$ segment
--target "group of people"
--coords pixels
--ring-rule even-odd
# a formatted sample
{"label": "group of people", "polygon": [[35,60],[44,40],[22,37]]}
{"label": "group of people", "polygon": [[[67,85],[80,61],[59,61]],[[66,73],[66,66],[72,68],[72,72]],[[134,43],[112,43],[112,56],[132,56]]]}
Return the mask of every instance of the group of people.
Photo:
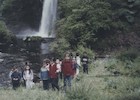
{"label": "group of people", "polygon": [[18,88],[20,85],[20,81],[23,80],[23,85],[27,87],[25,88],[32,88],[34,84],[33,80],[34,76],[33,72],[28,63],[28,62],[25,63],[25,67],[20,73],[17,67],[13,67],[10,72],[9,75],[9,79],[10,77],[13,87],[13,88],[15,91],[17,87]]}
{"label": "group of people", "polygon": [[[66,91],[68,86],[70,89],[71,85],[71,82],[73,78],[77,78],[79,74],[79,69],[82,64],[83,68],[83,73],[87,73],[88,75],[88,65],[89,59],[86,52],[85,51],[82,57],[80,57],[78,53],[77,53],[75,57],[70,54],[71,53],[66,53],[64,58],[61,62],[59,59],[51,58],[53,59],[44,59],[43,61],[42,68],[41,66],[39,75],[41,82],[43,85],[43,89],[45,90],[49,90],[51,84],[52,89],[55,90],[57,89],[59,92],[60,88],[58,82],[59,82],[59,78],[63,78],[64,90]],[[26,62],[25,66],[25,70],[22,71],[22,74],[19,73],[17,69],[18,68],[13,68],[9,75],[12,81],[13,89],[15,89],[20,86],[20,79],[23,78],[26,88],[32,88],[33,84],[33,72],[30,68],[28,64]]]}

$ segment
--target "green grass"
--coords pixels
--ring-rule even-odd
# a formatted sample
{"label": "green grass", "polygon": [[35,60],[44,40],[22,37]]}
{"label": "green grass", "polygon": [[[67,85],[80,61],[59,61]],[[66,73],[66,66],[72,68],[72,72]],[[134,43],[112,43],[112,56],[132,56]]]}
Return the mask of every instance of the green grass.
{"label": "green grass", "polygon": [[[80,80],[73,80],[72,88],[65,93],[61,91],[60,92],[56,91],[44,91],[40,86],[36,86],[36,87],[30,90],[23,88],[22,87],[15,91],[11,89],[0,89],[0,100],[140,100],[140,77],[135,75],[135,76],[131,73],[135,73],[136,70],[138,70],[139,61],[138,59],[134,62],[131,64],[136,66],[132,68],[134,69],[130,69],[125,67],[126,63],[123,63],[123,62],[116,59],[101,59],[103,60],[98,60],[94,62],[93,66],[90,65],[90,71],[88,75],[80,73],[80,77],[79,75]],[[122,73],[128,73],[128,75],[123,75],[114,76],[111,72],[115,70],[117,70],[121,72]],[[108,69],[109,67],[109,71]]]}

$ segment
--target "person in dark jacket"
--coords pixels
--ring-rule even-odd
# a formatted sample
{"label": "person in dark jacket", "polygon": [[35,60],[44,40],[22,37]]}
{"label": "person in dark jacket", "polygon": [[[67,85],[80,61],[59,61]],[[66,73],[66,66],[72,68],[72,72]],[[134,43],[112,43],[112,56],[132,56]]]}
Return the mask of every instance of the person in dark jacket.
{"label": "person in dark jacket", "polygon": [[43,65],[40,70],[40,78],[43,83],[43,88],[44,90],[48,90],[49,88],[49,66],[50,66],[49,62],[45,60],[44,62],[43,60]]}
{"label": "person in dark jacket", "polygon": [[73,69],[73,63],[71,58],[70,60],[70,57],[68,53],[65,55],[64,61],[63,59],[62,64],[62,72],[64,76],[64,86],[65,92],[67,87],[67,86],[71,87],[71,82],[73,74],[74,74]]}
{"label": "person in dark jacket", "polygon": [[13,88],[15,91],[20,85],[21,74],[19,73],[17,68],[15,67],[13,68],[14,70],[11,76]]}
{"label": "person in dark jacket", "polygon": [[50,64],[49,70],[49,74],[50,80],[53,90],[55,90],[55,88],[59,91],[58,78],[58,73],[60,72],[59,69],[60,68],[57,68],[55,61],[55,59],[53,59]]}
{"label": "person in dark jacket", "polygon": [[83,73],[87,73],[88,75],[88,65],[89,59],[86,52],[85,51],[81,60],[83,68]]}

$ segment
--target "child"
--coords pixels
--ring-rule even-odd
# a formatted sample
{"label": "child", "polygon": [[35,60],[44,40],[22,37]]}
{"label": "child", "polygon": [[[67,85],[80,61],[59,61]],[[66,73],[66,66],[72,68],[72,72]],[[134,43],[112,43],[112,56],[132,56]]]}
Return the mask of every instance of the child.
{"label": "child", "polygon": [[13,72],[11,76],[11,78],[14,91],[15,90],[20,86],[20,81],[21,77],[20,73],[19,73],[17,68],[15,67],[13,68]]}
{"label": "child", "polygon": [[9,73],[9,79],[11,80],[12,79],[11,76],[14,71],[14,69],[12,68]]}
{"label": "child", "polygon": [[44,60],[43,62],[43,66],[41,68],[40,73],[40,77],[43,83],[43,88],[44,90],[48,90],[49,88],[49,64],[50,66],[49,61]]}
{"label": "child", "polygon": [[79,73],[79,69],[81,65],[81,59],[78,53],[76,53],[76,61],[77,65],[76,74],[78,77]]}
{"label": "child", "polygon": [[88,75],[88,65],[89,59],[86,52],[84,52],[84,54],[81,60],[83,65],[83,73],[87,73]]}
{"label": "child", "polygon": [[24,79],[26,83],[26,87],[27,89],[32,88],[34,83],[33,82],[33,72],[28,65],[27,67],[26,65],[25,70],[23,76]]}
{"label": "child", "polygon": [[56,59],[56,66],[58,70],[57,71],[59,75],[60,79],[62,79],[61,67],[61,63],[59,59]]}
{"label": "child", "polygon": [[55,87],[59,92],[58,79],[58,72],[60,72],[55,63],[55,59],[53,59],[50,64],[49,70],[49,74],[50,80],[53,90],[55,90]]}

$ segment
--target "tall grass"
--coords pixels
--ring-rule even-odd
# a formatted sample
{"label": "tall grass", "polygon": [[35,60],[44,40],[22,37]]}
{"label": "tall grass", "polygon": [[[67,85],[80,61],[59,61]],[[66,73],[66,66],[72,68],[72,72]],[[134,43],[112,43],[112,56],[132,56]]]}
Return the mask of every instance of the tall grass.
{"label": "tall grass", "polygon": [[0,92],[0,100],[64,100],[64,95],[58,92],[50,91],[45,91],[41,89],[37,88],[36,88],[29,90],[28,90],[24,88],[20,88],[18,89],[15,91],[16,90],[7,89],[5,90],[1,89]]}
{"label": "tall grass", "polygon": [[[133,76],[132,73],[136,73],[136,71],[140,69],[138,68],[139,64],[139,58],[136,58],[133,63],[132,61],[131,67],[133,68],[128,68],[126,67],[126,63],[114,58],[115,59],[107,59],[99,60],[95,61],[90,65],[91,69],[88,75],[86,74],[82,74],[82,72],[80,72],[79,78],[81,79],[79,80],[73,80],[71,89],[68,89],[65,94],[62,90],[58,92],[59,91],[50,91],[52,90],[46,91],[41,88],[37,86],[34,88],[30,90],[23,88],[22,87],[15,91],[16,90],[8,89],[0,89],[0,100],[140,100],[140,79],[137,73],[136,76]],[[112,72],[116,71],[116,70],[123,74],[121,74],[117,76],[112,75]],[[129,75],[122,75],[125,73],[131,74]],[[80,68],[81,70],[83,69],[81,68]]]}

